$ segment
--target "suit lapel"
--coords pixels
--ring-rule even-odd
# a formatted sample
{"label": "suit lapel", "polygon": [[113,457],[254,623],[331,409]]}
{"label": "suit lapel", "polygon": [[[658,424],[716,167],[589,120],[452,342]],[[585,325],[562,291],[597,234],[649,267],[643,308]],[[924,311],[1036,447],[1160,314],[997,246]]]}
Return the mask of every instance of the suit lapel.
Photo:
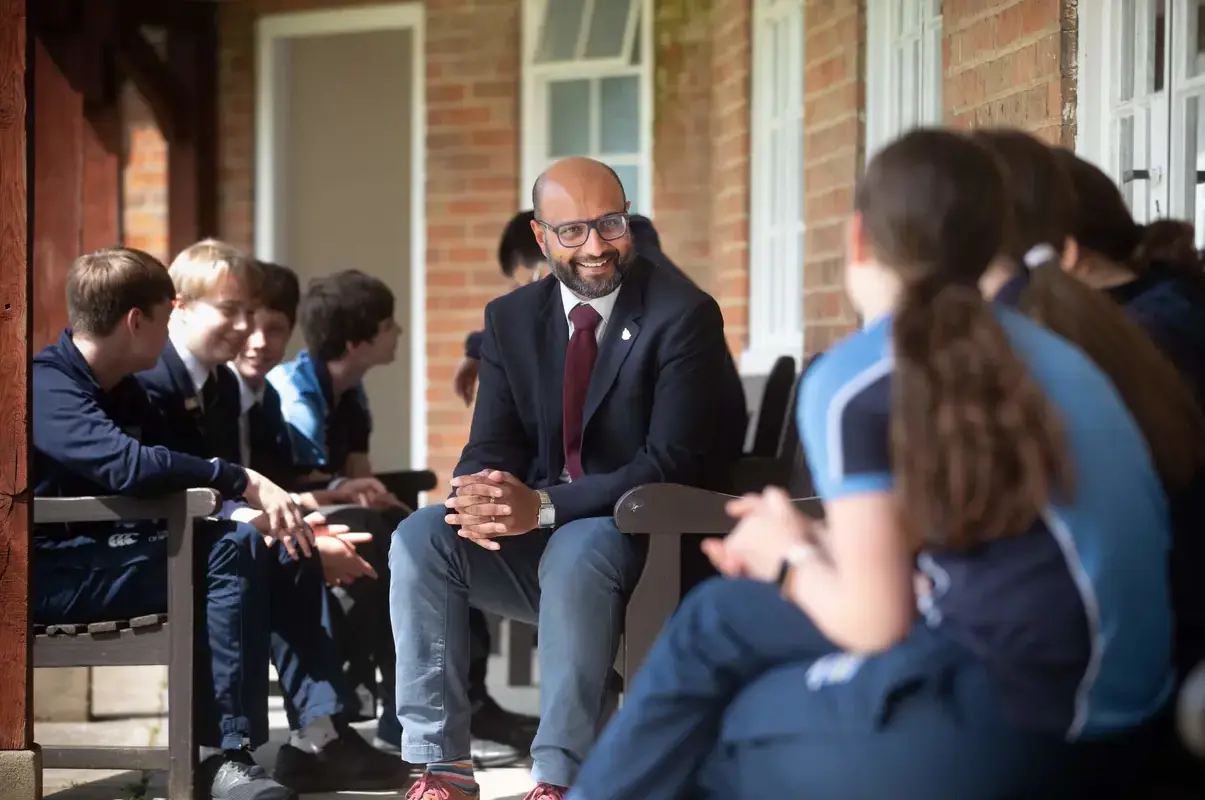
{"label": "suit lapel", "polygon": [[563,437],[563,391],[565,358],[569,334],[568,326],[560,296],[559,281],[551,280],[546,281],[548,291],[540,312],[535,333],[537,341],[541,412],[545,429],[549,432],[546,457],[550,467],[549,478],[555,480],[564,466]]}
{"label": "suit lapel", "polygon": [[614,383],[623,364],[639,335],[640,329],[638,322],[644,310],[644,286],[647,275],[644,262],[637,260],[622,284],[615,306],[604,330],[596,363],[592,372],[583,413],[583,433]]}

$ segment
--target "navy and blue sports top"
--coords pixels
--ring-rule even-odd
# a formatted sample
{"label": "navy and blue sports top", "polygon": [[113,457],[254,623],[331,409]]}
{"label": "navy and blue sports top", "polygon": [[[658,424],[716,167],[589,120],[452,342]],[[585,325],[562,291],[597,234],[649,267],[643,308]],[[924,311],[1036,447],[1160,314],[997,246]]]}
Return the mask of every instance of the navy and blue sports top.
{"label": "navy and blue sports top", "polygon": [[[1014,349],[1062,417],[1075,470],[1075,491],[1066,504],[1052,505],[1027,531],[968,550],[922,551],[917,564],[932,579],[934,590],[919,602],[926,621],[969,649],[988,669],[1010,722],[1025,728],[1058,733],[1070,739],[1097,737],[1136,727],[1164,707],[1172,692],[1171,619],[1167,565],[1170,538],[1167,502],[1143,438],[1109,380],[1077,348],[1010,309],[994,307]],[[798,410],[799,426],[817,491],[825,501],[852,494],[888,492],[893,488],[889,415],[893,363],[890,316],[847,338],[824,355],[805,378]]]}

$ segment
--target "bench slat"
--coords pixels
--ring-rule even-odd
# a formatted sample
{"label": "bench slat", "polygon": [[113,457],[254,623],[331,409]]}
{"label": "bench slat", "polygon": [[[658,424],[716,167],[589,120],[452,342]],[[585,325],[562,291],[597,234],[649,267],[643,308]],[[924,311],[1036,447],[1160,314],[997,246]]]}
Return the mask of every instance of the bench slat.
{"label": "bench slat", "polygon": [[166,770],[170,767],[167,748],[99,746],[89,747],[85,746],[73,747],[43,746],[41,750],[43,769],[136,770]]}
{"label": "bench slat", "polygon": [[[166,518],[179,511],[179,494],[150,498],[139,498],[120,496],[79,497],[67,498],[34,498],[34,521],[39,524],[75,522],[141,520]],[[217,492],[211,489],[190,489],[184,493],[187,498],[186,516],[190,518],[204,517],[215,513],[220,507],[220,498]]]}

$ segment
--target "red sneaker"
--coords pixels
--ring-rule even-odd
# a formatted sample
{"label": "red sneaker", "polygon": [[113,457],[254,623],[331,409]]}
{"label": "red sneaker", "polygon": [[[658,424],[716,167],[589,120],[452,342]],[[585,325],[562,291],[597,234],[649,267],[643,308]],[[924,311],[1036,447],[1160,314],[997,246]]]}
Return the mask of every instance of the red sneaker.
{"label": "red sneaker", "polygon": [[412,785],[406,795],[406,800],[479,800],[479,795],[470,795],[453,785],[428,772],[424,772],[422,776]]}

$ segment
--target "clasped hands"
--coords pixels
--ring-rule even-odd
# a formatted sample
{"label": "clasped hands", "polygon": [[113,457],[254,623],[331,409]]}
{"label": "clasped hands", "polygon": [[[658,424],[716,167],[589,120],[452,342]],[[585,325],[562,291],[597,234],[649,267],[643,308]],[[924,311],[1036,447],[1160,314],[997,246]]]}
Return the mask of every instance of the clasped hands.
{"label": "clasped hands", "polygon": [[445,522],[459,529],[458,535],[488,550],[497,550],[501,547],[496,538],[525,534],[537,527],[540,507],[539,494],[510,473],[497,470],[482,470],[476,473],[454,477],[452,481],[454,494],[444,502],[450,513],[445,515]]}
{"label": "clasped hands", "polygon": [[774,582],[780,573],[784,559],[793,546],[814,541],[822,534],[822,523],[810,520],[794,507],[787,493],[780,489],[771,487],[759,494],[750,494],[730,501],[726,508],[727,513],[738,521],[727,537],[704,540],[702,549],[719,572],[729,577],[742,577],[767,582]]}
{"label": "clasped hands", "polygon": [[[321,513],[313,512],[303,518],[313,535],[312,548],[317,551],[327,583],[334,586],[347,585],[362,577],[377,578],[377,574],[373,568],[357,551],[357,545],[372,542],[371,532],[351,532],[349,526],[340,524],[329,524]],[[269,533],[264,535],[265,540],[270,546],[276,538]],[[302,547],[306,557],[310,557],[312,550],[303,543]]]}

